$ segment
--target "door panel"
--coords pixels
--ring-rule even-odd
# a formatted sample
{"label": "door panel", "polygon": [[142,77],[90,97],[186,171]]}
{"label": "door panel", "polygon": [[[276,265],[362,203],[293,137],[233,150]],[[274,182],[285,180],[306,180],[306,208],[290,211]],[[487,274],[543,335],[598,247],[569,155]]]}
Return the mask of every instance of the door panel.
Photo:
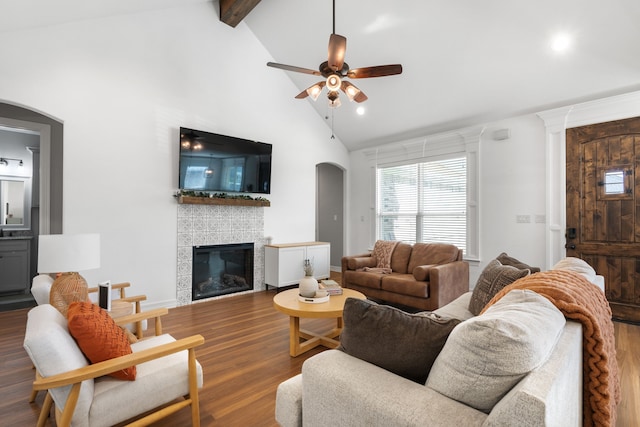
{"label": "door panel", "polygon": [[[605,277],[606,295],[610,303],[614,318],[640,323],[640,207],[640,118],[624,120],[580,127],[567,130],[567,161],[566,165],[567,179],[567,255],[582,258],[594,268],[597,273]],[[569,231],[572,227],[576,229],[575,239]]]}

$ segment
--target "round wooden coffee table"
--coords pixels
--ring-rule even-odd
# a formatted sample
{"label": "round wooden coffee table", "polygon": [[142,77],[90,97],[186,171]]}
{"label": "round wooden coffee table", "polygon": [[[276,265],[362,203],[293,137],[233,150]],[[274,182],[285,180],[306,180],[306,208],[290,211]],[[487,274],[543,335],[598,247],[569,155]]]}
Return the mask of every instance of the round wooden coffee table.
{"label": "round wooden coffee table", "polygon": [[[334,339],[340,335],[343,326],[342,317],[345,300],[350,297],[360,299],[366,299],[365,295],[355,290],[343,288],[343,294],[330,296],[329,301],[322,303],[307,303],[299,301],[298,296],[299,290],[297,288],[279,292],[274,298],[273,303],[275,308],[279,311],[290,316],[290,355],[294,357],[320,345],[330,348],[335,348],[339,345],[339,341]],[[300,329],[300,318],[337,318],[337,327],[323,335]],[[302,337],[304,342],[300,342]]]}

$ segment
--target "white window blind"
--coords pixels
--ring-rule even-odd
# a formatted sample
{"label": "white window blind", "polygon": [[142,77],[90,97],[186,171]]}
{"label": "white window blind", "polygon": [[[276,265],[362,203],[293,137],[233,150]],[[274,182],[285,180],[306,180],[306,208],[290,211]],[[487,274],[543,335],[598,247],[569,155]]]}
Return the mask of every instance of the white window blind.
{"label": "white window blind", "polygon": [[385,240],[399,240],[411,243],[420,242],[434,242],[451,243],[466,251],[466,182],[467,178],[465,157],[450,159],[387,167],[380,167],[377,172],[377,196],[378,238]]}

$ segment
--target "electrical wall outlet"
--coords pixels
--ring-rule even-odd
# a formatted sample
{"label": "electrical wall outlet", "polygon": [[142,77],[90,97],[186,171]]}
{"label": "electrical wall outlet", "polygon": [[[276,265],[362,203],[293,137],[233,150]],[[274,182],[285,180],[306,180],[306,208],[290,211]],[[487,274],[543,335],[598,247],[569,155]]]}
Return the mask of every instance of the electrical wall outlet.
{"label": "electrical wall outlet", "polygon": [[530,223],[531,221],[531,216],[529,215],[517,215],[516,218],[516,222],[519,223]]}
{"label": "electrical wall outlet", "polygon": [[535,222],[538,223],[542,224],[546,223],[546,216],[543,214],[536,214],[535,217]]}

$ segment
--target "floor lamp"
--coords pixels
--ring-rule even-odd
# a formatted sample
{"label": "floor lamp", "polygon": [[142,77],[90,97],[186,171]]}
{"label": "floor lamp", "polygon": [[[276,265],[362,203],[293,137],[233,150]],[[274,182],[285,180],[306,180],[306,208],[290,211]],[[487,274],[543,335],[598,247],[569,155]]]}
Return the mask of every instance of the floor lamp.
{"label": "floor lamp", "polygon": [[100,267],[100,234],[84,234],[70,235],[62,234],[60,235],[40,235],[38,242],[38,273],[43,274],[58,274],[51,287],[49,298],[49,303],[54,306],[66,316],[66,312],[68,305],[75,301],[88,301],[88,286],[85,279],[77,272]]}

